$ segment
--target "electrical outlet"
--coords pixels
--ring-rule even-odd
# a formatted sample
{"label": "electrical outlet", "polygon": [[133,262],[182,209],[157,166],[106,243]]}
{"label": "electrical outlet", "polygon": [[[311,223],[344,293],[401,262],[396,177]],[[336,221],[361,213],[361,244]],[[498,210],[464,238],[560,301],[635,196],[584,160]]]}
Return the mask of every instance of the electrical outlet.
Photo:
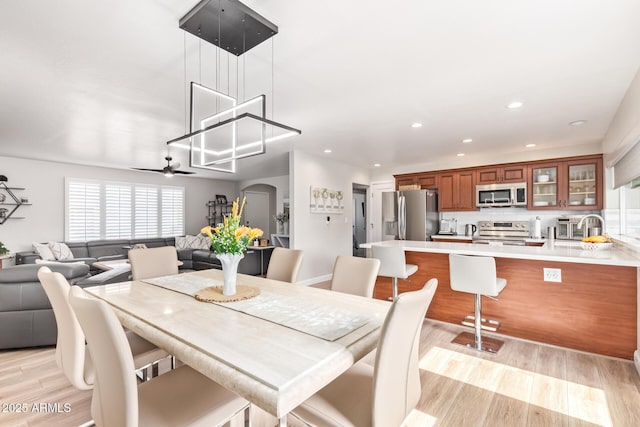
{"label": "electrical outlet", "polygon": [[544,281],[553,282],[558,282],[558,283],[562,282],[561,275],[561,269],[555,268],[545,268],[543,269],[544,273]]}

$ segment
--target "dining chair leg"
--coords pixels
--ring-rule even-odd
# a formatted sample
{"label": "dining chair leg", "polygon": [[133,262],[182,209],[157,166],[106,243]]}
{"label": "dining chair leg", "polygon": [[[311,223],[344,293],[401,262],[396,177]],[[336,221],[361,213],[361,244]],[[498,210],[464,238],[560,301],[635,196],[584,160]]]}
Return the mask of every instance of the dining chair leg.
{"label": "dining chair leg", "polygon": [[170,365],[171,370],[174,370],[176,366],[176,360],[174,355],[170,356],[170,361],[171,367]]}
{"label": "dining chair leg", "polygon": [[279,422],[278,426],[281,427],[287,427],[287,416],[285,413],[285,415],[279,418],[278,421]]}

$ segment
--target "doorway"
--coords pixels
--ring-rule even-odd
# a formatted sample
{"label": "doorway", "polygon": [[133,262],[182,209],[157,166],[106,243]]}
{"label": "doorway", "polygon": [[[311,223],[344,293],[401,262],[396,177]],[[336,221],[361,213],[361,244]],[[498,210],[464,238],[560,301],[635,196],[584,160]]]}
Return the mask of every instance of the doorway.
{"label": "doorway", "polygon": [[268,193],[256,191],[244,191],[244,195],[246,198],[246,202],[244,210],[244,219],[245,225],[254,228],[259,228],[264,231],[266,237],[270,231],[270,198]]}
{"label": "doorway", "polygon": [[366,250],[359,247],[359,245],[367,241],[367,192],[368,186],[357,184],[353,184],[352,189],[352,201],[353,211],[352,226],[353,256],[366,257]]}

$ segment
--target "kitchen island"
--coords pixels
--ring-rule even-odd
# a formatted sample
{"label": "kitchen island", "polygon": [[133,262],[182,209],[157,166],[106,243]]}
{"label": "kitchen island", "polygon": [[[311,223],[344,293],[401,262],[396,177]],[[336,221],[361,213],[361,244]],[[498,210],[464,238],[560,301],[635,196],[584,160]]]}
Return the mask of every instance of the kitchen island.
{"label": "kitchen island", "polygon": [[[450,289],[448,254],[453,253],[467,255],[490,256],[496,258],[497,276],[507,279],[507,285],[497,301],[487,298],[483,298],[483,317],[495,319],[502,323],[498,333],[589,352],[629,359],[635,359],[636,367],[640,367],[640,355],[637,351],[640,340],[638,333],[638,294],[640,259],[637,253],[617,247],[607,251],[583,251],[580,246],[562,242],[547,242],[543,247],[521,246],[497,246],[476,244],[409,241],[385,241],[364,244],[360,247],[370,248],[372,244],[401,245],[406,251],[407,263],[419,265],[418,271],[406,281],[400,280],[398,284],[400,293],[421,288],[432,276],[439,280],[438,289],[427,313],[428,318],[458,324],[464,316],[473,313],[473,295],[454,291]],[[391,295],[391,279],[378,277],[374,297],[384,299]],[[561,283],[544,281],[544,268],[560,269]]]}

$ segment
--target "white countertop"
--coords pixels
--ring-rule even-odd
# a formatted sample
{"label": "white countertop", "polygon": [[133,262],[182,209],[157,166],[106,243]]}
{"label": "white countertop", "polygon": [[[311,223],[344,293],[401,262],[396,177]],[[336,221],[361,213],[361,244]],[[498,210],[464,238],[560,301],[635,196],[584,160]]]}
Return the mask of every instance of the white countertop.
{"label": "white countertop", "polygon": [[432,235],[431,238],[433,240],[443,239],[452,240],[461,240],[465,241],[472,240],[472,236],[458,235]]}
{"label": "white countertop", "polygon": [[423,241],[390,240],[386,241],[360,244],[360,248],[371,248],[372,244],[390,246],[401,246],[407,251],[431,253],[453,253],[467,255],[474,255],[522,259],[607,265],[640,267],[640,258],[636,253],[614,246],[611,250],[597,251],[584,250],[579,246],[579,242],[568,242],[562,241],[546,242],[544,246],[497,246],[481,244]]}

